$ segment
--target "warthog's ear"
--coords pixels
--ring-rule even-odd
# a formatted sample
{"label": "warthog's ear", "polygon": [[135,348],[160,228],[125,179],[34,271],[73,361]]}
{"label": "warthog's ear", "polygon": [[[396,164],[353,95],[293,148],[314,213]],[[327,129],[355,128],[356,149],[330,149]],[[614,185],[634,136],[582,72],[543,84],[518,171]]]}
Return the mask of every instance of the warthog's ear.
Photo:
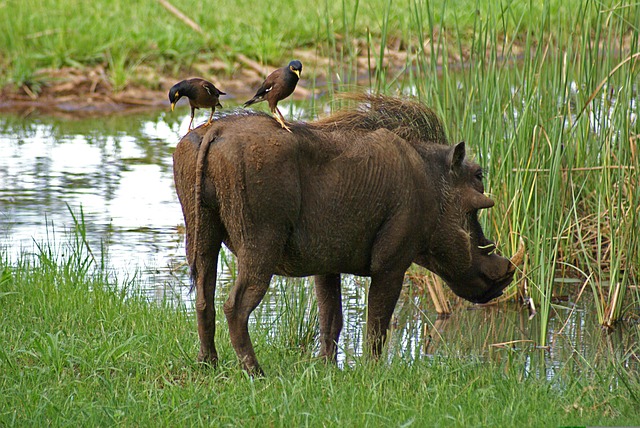
{"label": "warthog's ear", "polygon": [[454,146],[449,156],[449,163],[451,171],[458,171],[462,165],[466,155],[465,146],[465,142],[463,141]]}

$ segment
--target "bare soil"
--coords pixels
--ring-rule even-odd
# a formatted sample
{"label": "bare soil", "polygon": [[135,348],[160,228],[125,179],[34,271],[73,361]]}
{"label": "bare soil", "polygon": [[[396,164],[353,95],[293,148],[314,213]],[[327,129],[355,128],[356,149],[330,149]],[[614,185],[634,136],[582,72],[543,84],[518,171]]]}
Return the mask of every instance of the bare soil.
{"label": "bare soil", "polygon": [[[152,73],[154,82],[136,77],[135,82],[129,82],[122,88],[115,88],[108,76],[103,66],[83,68],[42,69],[36,73],[37,85],[8,86],[2,89],[2,96],[0,100],[0,112],[11,112],[26,116],[34,113],[71,118],[107,115],[164,108],[169,108],[168,93],[170,87],[180,80],[197,75],[175,77]],[[250,78],[243,72],[238,76],[226,77],[222,74],[205,77],[233,98],[244,96],[250,91],[238,91],[244,87],[251,87],[258,78]]]}
{"label": "bare soil", "polygon": [[[152,109],[169,108],[168,91],[173,84],[186,78],[199,76],[211,81],[221,90],[228,94],[220,99],[222,104],[227,100],[232,104],[238,104],[251,98],[268,73],[277,67],[260,64],[239,53],[230,75],[228,64],[216,61],[193,65],[188,72],[180,76],[165,75],[160,71],[144,65],[136,68],[134,75],[123,88],[115,88],[107,73],[106,65],[79,68],[43,69],[35,73],[33,84],[25,84],[20,87],[6,86],[0,90],[0,112],[10,112],[25,116],[35,113],[71,118],[128,113]],[[302,100],[322,93],[328,78],[324,72],[329,69],[331,60],[309,50],[298,50],[293,54],[304,63],[303,75],[293,95],[293,99]],[[399,71],[406,63],[407,53],[399,50],[389,50],[385,65]],[[357,60],[359,70],[368,70],[367,58],[363,56]],[[311,79],[304,76],[315,76],[315,90],[311,89]],[[364,72],[361,78],[368,79],[368,73]]]}
{"label": "bare soil", "polygon": [[[230,104],[239,104],[251,98],[268,73],[281,65],[264,65],[252,60],[241,54],[236,54],[236,61],[232,65],[216,60],[194,64],[182,76],[170,75],[146,65],[137,66],[124,87],[116,88],[107,73],[106,65],[79,68],[43,69],[36,72],[33,79],[35,83],[19,87],[9,86],[0,89],[0,112],[11,112],[26,116],[35,113],[73,118],[128,113],[136,111],[165,108],[169,110],[168,91],[178,81],[191,77],[202,77],[213,82],[218,88],[228,94],[220,99],[226,108],[225,100]],[[304,64],[302,77],[292,97],[298,101],[320,95],[325,91],[327,80],[341,78],[337,76],[327,76],[327,70],[337,70],[341,68],[322,48],[314,49],[297,49],[292,54]],[[392,75],[402,73],[408,65],[414,63],[416,55],[432,55],[436,46],[440,44],[439,38],[444,36],[444,43],[450,44],[452,40],[447,34],[436,31],[431,40],[426,41],[420,52],[409,52],[400,38],[388,40],[385,52],[383,67]],[[354,65],[360,73],[356,78],[364,84],[369,83],[369,72],[375,65],[369,63],[367,44],[363,41],[354,39],[350,47],[345,46],[343,40],[338,40],[341,51],[351,50],[359,53]],[[449,49],[448,68],[454,68],[466,63],[470,56],[468,49]],[[524,56],[529,54],[523,44],[516,41],[510,44],[508,56],[503,61],[520,61]],[[621,56],[629,54],[632,40],[630,32],[623,40]],[[498,40],[497,52],[503,52],[503,40]],[[438,55],[437,64],[442,66],[442,57]],[[379,46],[371,46],[375,52],[379,52]],[[487,57],[492,50],[487,46]]]}

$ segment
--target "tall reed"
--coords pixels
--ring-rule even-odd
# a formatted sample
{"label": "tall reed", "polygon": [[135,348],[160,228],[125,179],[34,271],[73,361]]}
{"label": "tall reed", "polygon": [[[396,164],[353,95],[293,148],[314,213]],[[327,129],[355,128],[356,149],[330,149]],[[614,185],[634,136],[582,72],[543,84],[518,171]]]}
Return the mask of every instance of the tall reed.
{"label": "tall reed", "polygon": [[[469,14],[450,5],[415,0],[411,1],[407,65],[399,71],[385,68],[385,46],[368,46],[376,68],[371,90],[389,93],[410,93],[436,109],[446,122],[451,141],[466,140],[488,172],[488,191],[498,204],[483,216],[488,235],[498,240],[502,253],[514,253],[521,237],[527,244],[526,268],[516,279],[528,281],[531,296],[538,305],[539,345],[548,343],[548,319],[555,314],[553,301],[556,278],[575,275],[591,285],[601,323],[609,328],[624,316],[629,286],[637,283],[640,252],[637,230],[639,198],[638,181],[638,97],[640,5],[623,5],[590,1],[579,3],[564,20],[556,18],[557,8],[546,1],[541,8],[531,1],[526,8],[512,3],[496,5],[477,2],[477,10],[473,15],[470,45],[458,42],[470,36],[458,27],[458,18]],[[394,25],[385,11],[381,22],[382,44],[388,39],[387,33]],[[453,25],[441,17],[453,14]],[[637,294],[630,296],[638,305]]]}

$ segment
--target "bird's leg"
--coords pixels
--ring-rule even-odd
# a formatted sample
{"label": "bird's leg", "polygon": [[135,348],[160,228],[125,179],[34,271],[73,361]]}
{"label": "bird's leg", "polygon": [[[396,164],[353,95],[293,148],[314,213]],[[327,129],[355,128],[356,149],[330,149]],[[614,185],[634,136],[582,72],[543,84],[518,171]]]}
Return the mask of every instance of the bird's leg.
{"label": "bird's leg", "polygon": [[[275,119],[281,124],[282,128],[286,129],[288,132],[292,132],[289,127],[285,124],[285,121],[283,116],[280,111],[276,105],[275,109],[276,110],[272,112],[274,116]],[[275,114],[277,111],[277,115]]]}
{"label": "bird's leg", "polygon": [[207,126],[211,124],[212,123],[212,119],[215,109],[215,107],[214,106],[211,110],[211,113],[208,120],[204,125],[205,126]]}
{"label": "bird's leg", "polygon": [[193,108],[191,108],[191,118],[190,123],[188,129],[188,131],[191,131],[192,129],[192,124],[194,119],[194,115],[195,109]]}

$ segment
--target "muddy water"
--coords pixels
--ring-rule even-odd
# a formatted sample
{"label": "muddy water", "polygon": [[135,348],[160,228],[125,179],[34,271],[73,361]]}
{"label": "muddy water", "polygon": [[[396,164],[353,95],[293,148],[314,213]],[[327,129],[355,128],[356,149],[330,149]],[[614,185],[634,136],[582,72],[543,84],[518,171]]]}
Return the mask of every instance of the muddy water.
{"label": "muddy water", "polygon": [[[183,220],[173,185],[172,152],[188,124],[187,111],[174,114],[164,112],[75,120],[35,117],[1,116],[0,122],[0,249],[13,260],[22,252],[37,252],[36,243],[48,242],[55,247],[65,242],[65,234],[74,227],[74,217],[84,216],[88,243],[94,253],[107,255],[110,266],[120,278],[136,277],[152,299],[170,301],[192,307],[193,295],[189,294],[188,270],[185,264]],[[441,355],[467,355],[480,353],[497,359],[508,358],[511,352],[524,349],[543,355],[527,362],[525,371],[550,378],[570,361],[580,366],[580,356],[603,349],[623,355],[635,346],[636,336],[602,337],[594,313],[586,302],[558,305],[549,325],[548,349],[536,351],[539,334],[536,330],[537,322],[528,321],[526,312],[514,306],[477,307],[461,302],[449,320],[438,320],[426,296],[413,293],[411,284],[407,284],[396,312],[390,343],[395,356],[411,359]],[[262,305],[255,311],[254,325],[282,336],[282,328],[313,334],[316,328],[313,291],[306,281],[276,278]],[[341,362],[346,365],[362,352],[366,279],[346,276],[344,295],[345,326],[340,345]],[[220,264],[219,301],[224,300],[235,274],[233,256],[225,253]]]}

